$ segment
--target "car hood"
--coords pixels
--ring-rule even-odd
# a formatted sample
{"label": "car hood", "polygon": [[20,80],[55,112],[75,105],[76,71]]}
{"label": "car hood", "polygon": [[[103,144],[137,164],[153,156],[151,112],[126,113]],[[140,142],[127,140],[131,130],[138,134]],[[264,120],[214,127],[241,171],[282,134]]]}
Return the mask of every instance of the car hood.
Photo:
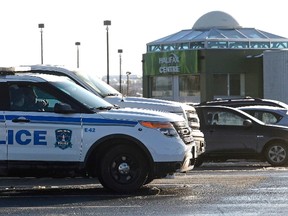
{"label": "car hood", "polygon": [[108,96],[104,98],[105,100],[112,104],[115,104],[121,107],[129,107],[146,109],[160,111],[170,112],[179,114],[183,113],[184,110],[188,110],[195,111],[194,107],[192,107],[183,103],[163,100],[151,98],[135,97],[130,97],[112,96]]}
{"label": "car hood", "polygon": [[181,121],[185,121],[184,118],[178,115],[174,114],[157,111],[153,111],[144,109],[130,108],[118,108],[120,109],[115,109],[100,111],[99,113],[103,118],[108,119],[126,120],[135,121],[155,121],[155,122],[159,121],[172,122]]}

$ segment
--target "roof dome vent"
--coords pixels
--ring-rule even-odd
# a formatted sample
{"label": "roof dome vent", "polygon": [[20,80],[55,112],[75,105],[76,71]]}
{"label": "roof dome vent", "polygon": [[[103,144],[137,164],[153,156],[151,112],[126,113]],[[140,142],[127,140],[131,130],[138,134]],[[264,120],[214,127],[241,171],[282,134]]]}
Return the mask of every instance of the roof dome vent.
{"label": "roof dome vent", "polygon": [[230,15],[224,12],[220,11],[214,11],[207,13],[202,16],[197,20],[192,28],[194,30],[205,30],[214,28],[223,29],[230,29],[241,28],[241,27],[237,21]]}

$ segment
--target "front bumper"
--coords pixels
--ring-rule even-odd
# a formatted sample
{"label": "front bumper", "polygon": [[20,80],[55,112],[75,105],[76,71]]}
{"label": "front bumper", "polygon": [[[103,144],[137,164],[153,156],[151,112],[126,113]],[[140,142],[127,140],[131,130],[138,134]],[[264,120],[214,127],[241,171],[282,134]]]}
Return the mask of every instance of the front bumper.
{"label": "front bumper", "polygon": [[196,129],[192,130],[192,135],[194,139],[196,146],[196,152],[197,156],[199,156],[205,152],[206,146],[205,142],[204,135],[200,130],[194,130]]}
{"label": "front bumper", "polygon": [[[184,157],[183,161],[173,162],[156,162],[154,165],[154,178],[162,178],[166,176],[167,174],[171,174],[177,172],[186,172],[192,170],[194,167],[195,159],[195,151],[193,150],[191,151],[186,153],[185,157]],[[194,145],[193,148],[194,150]]]}

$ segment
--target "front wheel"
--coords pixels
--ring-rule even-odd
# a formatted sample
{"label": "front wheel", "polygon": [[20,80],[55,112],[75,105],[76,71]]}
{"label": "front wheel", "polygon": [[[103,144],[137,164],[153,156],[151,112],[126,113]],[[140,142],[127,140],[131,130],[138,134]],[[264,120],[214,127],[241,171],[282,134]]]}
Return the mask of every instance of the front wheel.
{"label": "front wheel", "polygon": [[288,150],[287,145],[284,145],[286,144],[279,142],[281,143],[275,143],[271,144],[266,148],[265,153],[266,160],[273,166],[281,166],[287,164],[288,158]]}
{"label": "front wheel", "polygon": [[148,174],[148,166],[145,157],[140,152],[140,151],[130,146],[123,145],[119,145],[109,150],[102,158],[101,163],[99,180],[104,187],[111,190],[121,193],[128,193],[133,192],[140,188],[145,182],[147,178]]}

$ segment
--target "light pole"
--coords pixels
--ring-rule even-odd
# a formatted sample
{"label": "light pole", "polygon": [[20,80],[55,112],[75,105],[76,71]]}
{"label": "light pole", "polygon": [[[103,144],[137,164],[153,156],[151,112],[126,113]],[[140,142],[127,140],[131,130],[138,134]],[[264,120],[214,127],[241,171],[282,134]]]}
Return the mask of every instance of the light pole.
{"label": "light pole", "polygon": [[127,77],[127,95],[128,97],[129,89],[129,75],[131,75],[131,72],[127,71],[126,73]]}
{"label": "light pole", "polygon": [[38,28],[40,28],[41,38],[41,64],[43,64],[43,32],[44,24],[42,23],[40,24],[38,24]]}
{"label": "light pole", "polygon": [[111,25],[111,21],[110,20],[106,20],[105,19],[104,24],[106,27],[106,33],[107,49],[107,84],[109,84],[109,35],[108,31],[109,33],[109,27],[107,27]]}
{"label": "light pole", "polygon": [[120,65],[119,70],[120,71],[119,75],[120,73],[119,78],[119,92],[122,93],[122,79],[121,81],[122,76],[122,72],[121,68],[122,62],[121,53],[123,53],[123,50],[122,49],[118,49],[119,57],[119,67]]}
{"label": "light pole", "polygon": [[79,42],[75,42],[75,44],[77,47],[77,68],[79,68],[79,46],[82,44]]}

